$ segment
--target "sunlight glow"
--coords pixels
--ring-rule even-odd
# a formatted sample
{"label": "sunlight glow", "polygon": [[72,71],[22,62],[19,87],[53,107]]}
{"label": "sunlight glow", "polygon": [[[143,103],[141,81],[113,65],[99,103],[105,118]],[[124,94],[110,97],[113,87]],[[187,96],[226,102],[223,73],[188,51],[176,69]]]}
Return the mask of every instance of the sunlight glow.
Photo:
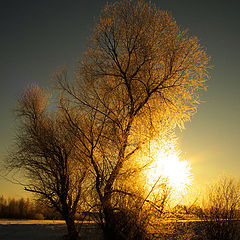
{"label": "sunlight glow", "polygon": [[191,172],[191,167],[189,162],[185,160],[181,160],[180,152],[176,151],[175,146],[168,146],[170,145],[160,148],[156,146],[152,148],[152,158],[153,160],[147,174],[148,180],[150,185],[154,184],[160,176],[161,176],[167,180],[171,188],[175,191],[180,193],[184,193],[191,184],[193,179]]}
{"label": "sunlight glow", "polygon": [[157,161],[153,163],[151,175],[152,180],[154,180],[158,178],[158,176],[162,175],[163,177],[167,178],[171,187],[175,190],[180,191],[184,191],[184,190],[187,186],[191,184],[192,178],[190,171],[192,169],[187,161],[180,161],[178,156],[175,154],[171,153],[167,155],[161,154],[163,153],[158,153]]}

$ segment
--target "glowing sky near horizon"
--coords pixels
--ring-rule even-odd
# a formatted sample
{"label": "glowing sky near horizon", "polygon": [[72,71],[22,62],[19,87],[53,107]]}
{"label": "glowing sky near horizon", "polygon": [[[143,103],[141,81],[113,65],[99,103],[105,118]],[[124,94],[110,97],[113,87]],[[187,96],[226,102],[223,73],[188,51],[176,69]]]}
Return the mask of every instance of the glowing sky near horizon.
{"label": "glowing sky near horizon", "polygon": [[[196,36],[200,39],[200,43],[207,48],[207,52],[212,58],[211,64],[215,67],[211,72],[211,79],[208,83],[208,90],[201,95],[202,102],[196,115],[192,118],[191,122],[186,124],[186,129],[178,134],[184,158],[191,162],[192,172],[196,184],[204,184],[215,178],[220,174],[224,173],[240,177],[240,159],[239,155],[240,139],[240,83],[239,79],[240,71],[239,55],[240,51],[239,11],[240,3],[232,0],[226,1],[210,0],[187,0],[183,1],[175,0],[154,1],[161,9],[171,11],[178,24],[189,29],[191,34]],[[0,139],[0,162],[6,156],[7,150],[13,144],[13,140],[15,120],[12,111],[16,105],[17,96],[28,84],[37,83],[44,87],[51,85],[51,77],[54,72],[65,64],[73,66],[84,50],[87,37],[93,27],[94,19],[105,4],[106,0],[82,0],[78,1],[56,0],[47,1],[13,0],[11,1],[2,1],[0,11],[0,67],[1,71],[0,106],[1,110]],[[0,177],[0,195],[21,197],[24,193],[21,186],[14,185]]]}

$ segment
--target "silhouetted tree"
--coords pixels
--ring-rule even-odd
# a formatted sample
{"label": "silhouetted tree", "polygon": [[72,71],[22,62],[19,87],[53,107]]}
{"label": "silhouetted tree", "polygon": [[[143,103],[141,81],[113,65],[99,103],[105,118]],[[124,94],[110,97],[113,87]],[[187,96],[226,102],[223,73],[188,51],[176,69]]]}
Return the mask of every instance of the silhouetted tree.
{"label": "silhouetted tree", "polygon": [[38,211],[33,203],[29,201],[29,199],[26,200],[22,198],[17,200],[13,198],[9,198],[6,200],[2,195],[0,198],[0,218],[4,218],[21,219],[34,219],[37,212]]}
{"label": "silhouetted tree", "polygon": [[231,240],[238,239],[236,234],[238,234],[240,213],[239,215],[240,205],[240,184],[239,180],[229,177],[223,176],[214,184],[208,187],[206,194],[204,197],[203,206],[202,212],[200,212],[200,218],[205,221],[202,222],[205,230],[205,238],[210,240],[214,239],[223,240]]}
{"label": "silhouetted tree", "polygon": [[130,176],[132,172],[139,171],[139,168],[134,168],[135,154],[143,148],[156,136],[161,137],[177,125],[182,126],[184,122],[188,120],[195,111],[198,104],[198,90],[204,88],[204,84],[208,77],[207,73],[209,59],[205,51],[200,45],[196,37],[190,37],[187,31],[181,29],[167,12],[159,10],[152,4],[141,1],[122,0],[107,4],[98,20],[90,39],[89,46],[83,57],[73,84],[68,80],[66,71],[58,72],[57,77],[61,91],[61,107],[65,112],[69,128],[79,140],[81,152],[85,156],[88,166],[92,172],[90,181],[95,185],[96,193],[96,204],[99,208],[101,224],[106,239],[137,239],[136,236],[124,236],[118,226],[115,211],[114,201],[115,195],[127,194],[117,187],[122,176]]}
{"label": "silhouetted tree", "polygon": [[16,144],[13,151],[7,160],[6,164],[9,169],[20,169],[26,178],[25,189],[35,194],[49,206],[54,207],[61,215],[66,222],[69,236],[70,239],[76,239],[78,234],[74,222],[76,212],[80,204],[82,191],[82,186],[86,170],[81,160],[81,156],[78,152],[77,147],[77,140],[75,136],[66,130],[64,117],[60,109],[54,110],[54,106],[49,112],[47,107],[48,101],[47,95],[42,92],[37,86],[32,86],[25,90],[19,99],[19,104],[17,108],[17,117],[19,121],[19,128],[17,132]]}

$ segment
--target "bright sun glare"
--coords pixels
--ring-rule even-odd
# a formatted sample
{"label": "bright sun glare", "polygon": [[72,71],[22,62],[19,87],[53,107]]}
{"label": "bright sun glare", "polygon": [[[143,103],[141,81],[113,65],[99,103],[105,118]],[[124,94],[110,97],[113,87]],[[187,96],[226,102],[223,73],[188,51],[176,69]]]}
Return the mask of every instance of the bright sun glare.
{"label": "bright sun glare", "polygon": [[167,179],[167,180],[169,184],[172,189],[178,192],[182,192],[183,193],[187,188],[187,187],[191,185],[193,178],[192,174],[191,173],[191,167],[188,161],[180,159],[180,153],[175,150],[174,147],[169,147],[169,146],[162,149],[154,149],[153,159],[154,159],[153,163],[151,165],[147,175],[148,175],[149,182],[151,185],[155,183],[160,176]]}
{"label": "bright sun glare", "polygon": [[191,184],[192,178],[190,171],[192,169],[187,161],[180,161],[178,155],[171,153],[167,155],[161,154],[163,153],[158,153],[157,160],[153,165],[152,171],[151,173],[151,177],[153,181],[157,179],[160,175],[168,179],[168,181],[171,187],[175,190],[180,191],[184,191],[185,188]]}

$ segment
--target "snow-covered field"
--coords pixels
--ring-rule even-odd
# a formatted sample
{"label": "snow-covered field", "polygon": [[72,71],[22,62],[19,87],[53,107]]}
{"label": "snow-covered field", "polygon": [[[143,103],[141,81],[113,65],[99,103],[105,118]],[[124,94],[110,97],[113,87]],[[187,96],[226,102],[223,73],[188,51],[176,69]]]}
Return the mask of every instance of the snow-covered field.
{"label": "snow-covered field", "polygon": [[[63,240],[67,232],[66,226],[63,220],[0,220],[0,240]],[[102,240],[101,232],[95,223],[87,223],[87,222],[82,225],[81,232],[82,239],[89,240]],[[240,227],[239,230],[239,236],[235,239],[240,240]],[[192,225],[194,222],[192,220]]]}
{"label": "snow-covered field", "polygon": [[32,240],[54,239],[52,240],[62,239],[63,235],[66,234],[66,227],[63,221],[35,220],[0,220],[0,239],[3,240],[21,240],[25,239],[27,240],[34,239]]}
{"label": "snow-covered field", "polygon": [[[64,235],[66,235],[67,231],[64,221],[58,220],[0,220],[0,240],[62,240]],[[82,235],[84,239],[95,240],[100,240],[101,236],[100,232],[96,228],[95,224],[91,223],[85,223],[82,231]]]}

